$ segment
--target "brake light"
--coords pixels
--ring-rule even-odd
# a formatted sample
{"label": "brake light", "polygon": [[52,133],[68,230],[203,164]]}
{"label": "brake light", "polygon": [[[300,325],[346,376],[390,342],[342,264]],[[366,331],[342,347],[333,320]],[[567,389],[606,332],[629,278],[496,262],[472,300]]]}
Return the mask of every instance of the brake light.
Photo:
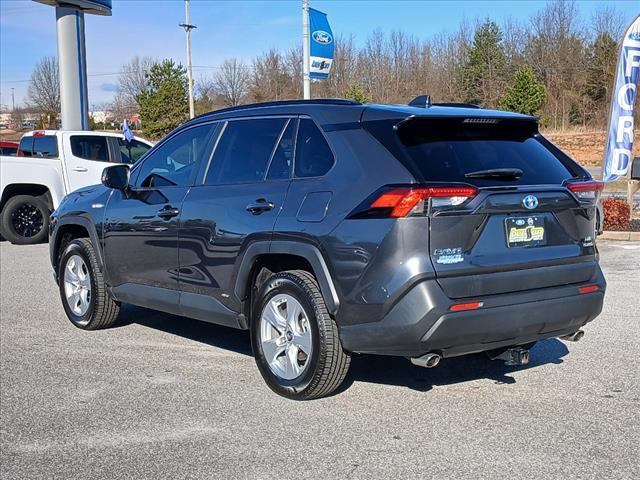
{"label": "brake light", "polygon": [[371,205],[371,209],[391,209],[388,216],[396,218],[408,216],[410,214],[422,214],[425,210],[425,203],[431,200],[434,207],[444,207],[460,205],[477,194],[477,188],[470,186],[439,186],[435,187],[401,187],[382,193]]}
{"label": "brake light", "polygon": [[41,137],[45,136],[46,132],[44,131],[34,131],[32,135],[34,137]]}
{"label": "brake light", "polygon": [[453,311],[457,312],[462,311],[475,310],[480,308],[483,306],[483,302],[469,302],[471,303],[467,303],[455,304],[450,307],[450,311]]}
{"label": "brake light", "polygon": [[582,294],[592,293],[597,291],[599,290],[599,286],[594,284],[595,285],[591,285],[580,287],[579,289],[579,293]]}
{"label": "brake light", "polygon": [[567,184],[567,188],[571,191],[581,200],[595,200],[598,194],[602,191],[604,187],[604,183],[599,181],[585,181],[581,182],[574,182]]}

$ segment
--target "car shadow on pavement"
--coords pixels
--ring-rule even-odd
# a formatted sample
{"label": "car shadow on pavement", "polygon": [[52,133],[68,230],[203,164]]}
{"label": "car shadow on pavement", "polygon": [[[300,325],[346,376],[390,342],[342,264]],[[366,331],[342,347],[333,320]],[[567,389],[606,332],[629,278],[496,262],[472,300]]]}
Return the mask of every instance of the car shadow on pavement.
{"label": "car shadow on pavement", "polygon": [[570,352],[564,343],[556,339],[548,339],[538,342],[531,350],[531,358],[529,364],[521,366],[507,366],[501,361],[491,360],[483,353],[443,359],[437,367],[431,368],[426,368],[413,365],[406,358],[396,357],[365,355],[354,357],[347,378],[336,394],[347,389],[355,382],[366,382],[400,386],[419,391],[429,391],[435,386],[444,386],[481,379],[491,379],[497,384],[515,384],[516,380],[511,373],[532,368],[551,363],[558,364],[563,362],[562,358]]}
{"label": "car shadow on pavement", "polygon": [[[556,339],[549,339],[537,343],[532,349],[530,363],[523,366],[506,366],[502,361],[491,361],[483,354],[479,354],[443,359],[437,367],[429,369],[413,365],[406,358],[398,357],[367,355],[354,355],[349,372],[344,382],[334,395],[344,392],[354,383],[361,382],[394,385],[420,391],[429,391],[435,386],[451,385],[481,379],[489,379],[498,384],[515,384],[516,380],[511,373],[532,368],[551,363],[560,364],[569,351],[564,343]],[[215,347],[235,352],[243,355],[252,356],[249,332],[124,304],[116,327],[123,327],[134,323]]]}
{"label": "car shadow on pavement", "polygon": [[241,330],[156,311],[127,304],[123,306],[117,324],[113,327],[123,327],[134,323],[209,345],[249,356],[253,355],[248,331]]}

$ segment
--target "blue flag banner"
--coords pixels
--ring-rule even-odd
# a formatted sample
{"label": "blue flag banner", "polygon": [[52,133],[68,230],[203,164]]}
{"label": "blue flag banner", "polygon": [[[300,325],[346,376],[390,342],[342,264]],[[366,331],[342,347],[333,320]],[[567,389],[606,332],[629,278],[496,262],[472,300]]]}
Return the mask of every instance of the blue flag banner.
{"label": "blue flag banner", "polygon": [[131,142],[134,138],[134,136],[130,128],[129,123],[127,119],[124,119],[123,124],[123,133],[124,137],[127,142]]}
{"label": "blue flag banner", "polygon": [[608,182],[615,181],[620,177],[626,175],[632,162],[633,153],[634,117],[634,106],[637,95],[638,85],[640,74],[640,16],[638,16],[625,32],[621,48],[616,71],[615,87],[612,94],[611,109],[608,134],[603,166],[603,181]]}
{"label": "blue flag banner", "polygon": [[315,79],[327,79],[332,64],[334,53],[334,42],[333,35],[325,13],[309,8],[309,12],[310,34],[309,38],[310,46],[310,78]]}

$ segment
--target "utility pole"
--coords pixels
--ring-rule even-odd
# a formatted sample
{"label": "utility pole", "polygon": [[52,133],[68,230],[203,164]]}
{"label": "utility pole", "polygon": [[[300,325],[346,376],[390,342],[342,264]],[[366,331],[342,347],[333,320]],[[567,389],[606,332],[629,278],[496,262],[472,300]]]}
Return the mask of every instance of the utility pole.
{"label": "utility pole", "polygon": [[14,92],[15,88],[13,87],[11,88],[12,100],[12,114],[15,110],[15,96]]}
{"label": "utility pole", "polygon": [[191,52],[190,30],[197,28],[197,26],[190,23],[190,10],[189,6],[190,2],[189,0],[185,0],[185,23],[178,26],[183,27],[186,33],[187,43],[187,72],[188,80],[189,102],[190,118],[194,118],[195,114],[194,106],[193,89],[192,57]]}
{"label": "utility pole", "polygon": [[311,99],[310,88],[310,62],[309,39],[309,0],[302,0],[302,19],[303,41],[303,85],[304,99]]}

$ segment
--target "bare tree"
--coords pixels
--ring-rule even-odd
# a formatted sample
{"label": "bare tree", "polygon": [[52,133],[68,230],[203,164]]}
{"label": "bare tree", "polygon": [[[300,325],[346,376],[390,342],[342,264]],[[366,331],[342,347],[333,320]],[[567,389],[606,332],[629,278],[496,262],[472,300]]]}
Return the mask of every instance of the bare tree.
{"label": "bare tree", "polygon": [[276,49],[271,49],[255,59],[252,66],[250,90],[251,95],[255,101],[282,100],[290,97],[291,93],[286,88],[291,82],[283,57]]}
{"label": "bare tree", "polygon": [[576,104],[577,94],[581,89],[584,78],[584,49],[585,39],[579,33],[577,22],[577,7],[575,2],[556,0],[549,3],[539,12],[532,17],[531,28],[525,50],[526,59],[534,68],[539,77],[543,80],[548,91],[547,114],[551,117],[554,127],[564,129],[569,120],[569,113]]}
{"label": "bare tree", "polygon": [[221,99],[216,89],[215,80],[208,76],[201,76],[195,80],[194,84],[195,106],[196,115],[203,114],[224,106],[224,102]]}
{"label": "bare tree", "polygon": [[31,78],[27,93],[27,101],[28,105],[34,108],[40,113],[54,114],[57,115],[60,111],[60,90],[59,83],[58,64],[55,57],[44,57],[36,66],[31,74]]}
{"label": "bare tree", "polygon": [[235,58],[225,60],[215,76],[214,83],[216,92],[221,95],[226,106],[235,106],[241,104],[248,94],[250,78],[250,73],[246,66],[241,61]]}
{"label": "bare tree", "polygon": [[138,94],[145,90],[148,84],[147,76],[149,71],[155,60],[150,57],[140,57],[136,56],[128,63],[122,66],[122,70],[118,78],[118,88],[115,101],[120,112],[128,115],[137,113],[138,109],[138,105],[135,99]]}
{"label": "bare tree", "polygon": [[621,12],[616,9],[612,4],[601,3],[592,14],[591,23],[592,31],[594,38],[595,38],[604,33],[608,34],[617,42],[621,39],[625,26],[624,17]]}

